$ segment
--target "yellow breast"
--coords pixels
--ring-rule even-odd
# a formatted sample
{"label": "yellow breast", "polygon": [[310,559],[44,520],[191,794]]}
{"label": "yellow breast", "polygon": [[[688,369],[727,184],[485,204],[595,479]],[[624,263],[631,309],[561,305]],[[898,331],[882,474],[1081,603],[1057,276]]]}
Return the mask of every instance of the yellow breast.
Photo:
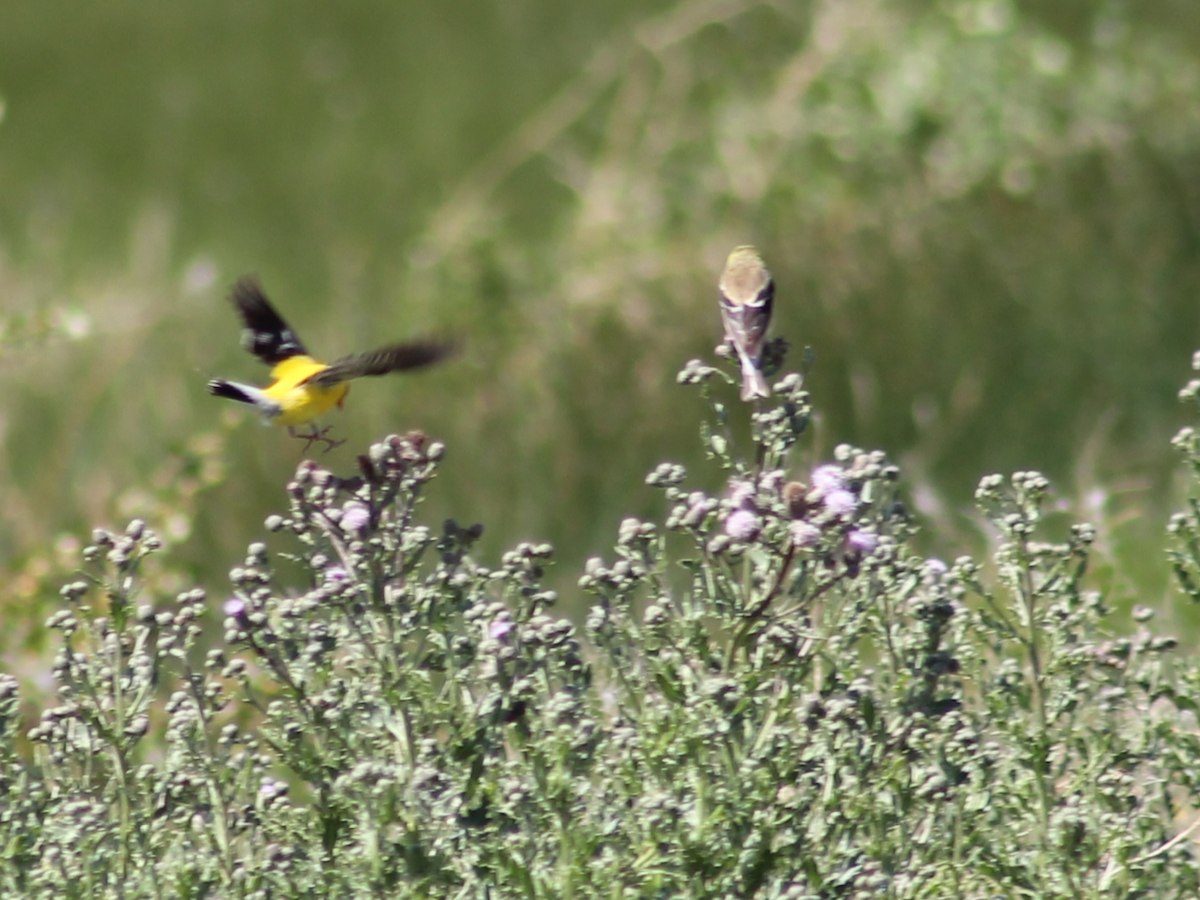
{"label": "yellow breast", "polygon": [[319,417],[341,402],[349,388],[349,383],[343,383],[327,388],[301,383],[329,366],[304,355],[298,355],[284,360],[272,368],[273,383],[264,389],[265,393],[282,407],[280,414],[272,420],[276,424],[288,427],[305,424]]}

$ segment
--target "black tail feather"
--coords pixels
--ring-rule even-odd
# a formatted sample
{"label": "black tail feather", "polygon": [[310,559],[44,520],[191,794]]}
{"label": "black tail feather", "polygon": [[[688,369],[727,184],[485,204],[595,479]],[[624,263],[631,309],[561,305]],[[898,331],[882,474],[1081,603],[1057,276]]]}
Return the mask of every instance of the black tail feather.
{"label": "black tail feather", "polygon": [[210,394],[240,402],[252,404],[255,402],[253,398],[249,396],[237,385],[221,379],[214,379],[208,382],[207,388]]}

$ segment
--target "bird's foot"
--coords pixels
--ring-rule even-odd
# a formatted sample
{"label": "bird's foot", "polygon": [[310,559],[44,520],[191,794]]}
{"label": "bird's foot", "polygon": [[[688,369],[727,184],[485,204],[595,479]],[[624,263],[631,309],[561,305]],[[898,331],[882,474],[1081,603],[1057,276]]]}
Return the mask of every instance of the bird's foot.
{"label": "bird's foot", "polygon": [[324,452],[328,452],[336,447],[346,443],[346,439],[338,440],[331,439],[327,435],[333,426],[328,426],[318,430],[314,423],[311,431],[307,433],[296,433],[293,429],[288,429],[292,437],[306,441],[306,446],[302,452],[307,453],[314,443],[321,442],[326,445]]}

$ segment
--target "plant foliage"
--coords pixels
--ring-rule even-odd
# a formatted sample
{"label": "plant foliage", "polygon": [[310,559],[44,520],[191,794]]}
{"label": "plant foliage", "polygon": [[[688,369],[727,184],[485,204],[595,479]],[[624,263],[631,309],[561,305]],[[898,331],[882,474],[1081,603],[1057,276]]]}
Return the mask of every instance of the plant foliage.
{"label": "plant foliage", "polygon": [[[787,898],[1196,897],[1200,876],[1189,824],[1200,783],[1194,715],[1200,672],[1144,626],[1152,611],[1135,607],[1136,631],[1121,637],[1103,597],[1086,584],[1092,528],[1074,524],[1057,540],[1046,514],[1049,483],[1033,471],[982,479],[976,497],[996,536],[991,559],[943,562],[913,553],[899,470],[883,454],[841,445],[830,462],[800,473],[789,460],[811,417],[804,362],[752,414],[748,434],[730,422],[733,375],[695,360],[678,377],[704,394],[710,413],[701,433],[711,464],[727,471],[729,488],[718,497],[689,487],[684,467],[664,462],[646,479],[664,498],[662,522],[624,520],[611,559],[590,559],[578,585],[592,600],[583,629],[554,613],[559,597],[542,584],[553,548],[521,542],[489,568],[471,554],[482,527],[423,523],[419,504],[442,461],[445,447],[416,433],[375,443],[349,478],[305,461],[287,486],[288,510],[265,521],[277,549],[257,541],[231,573],[232,594],[219,605],[196,589],[172,599],[141,596],[140,570],[160,541],[141,521],[116,534],[97,530],[50,626],[58,632],[57,702],[23,733],[16,679],[0,675],[0,894],[27,897],[724,897]],[[1172,521],[1174,565],[1188,594],[1200,583],[1200,515],[1195,508]],[[1199,472],[1200,445],[1190,429],[1176,440]]]}

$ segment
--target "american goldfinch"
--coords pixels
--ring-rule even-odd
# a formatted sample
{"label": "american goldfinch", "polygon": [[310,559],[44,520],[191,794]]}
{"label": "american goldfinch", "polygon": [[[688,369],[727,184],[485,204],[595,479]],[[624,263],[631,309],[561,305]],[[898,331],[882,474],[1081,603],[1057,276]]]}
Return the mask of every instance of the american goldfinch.
{"label": "american goldfinch", "polygon": [[719,281],[720,305],[726,339],[736,353],[741,364],[742,380],[741,400],[769,397],[770,392],[761,370],[764,343],[772,312],[774,284],[770,273],[756,249],[751,246],[738,246],[730,253]]}
{"label": "american goldfinch", "polygon": [[[348,355],[328,364],[311,357],[295,333],[269,302],[255,278],[247,276],[238,280],[231,293],[231,300],[243,323],[242,343],[245,348],[271,367],[271,384],[260,387],[215,378],[208,383],[208,391],[214,395],[253,405],[266,423],[287,427],[291,435],[309,442],[324,441],[328,450],[344,442],[327,438],[329,427],[318,430],[314,421],[335,406],[342,407],[352,379],[418,368],[437,362],[451,353],[453,348],[449,342],[426,339],[388,345],[366,353]],[[295,426],[313,423],[311,433],[296,434]]]}

